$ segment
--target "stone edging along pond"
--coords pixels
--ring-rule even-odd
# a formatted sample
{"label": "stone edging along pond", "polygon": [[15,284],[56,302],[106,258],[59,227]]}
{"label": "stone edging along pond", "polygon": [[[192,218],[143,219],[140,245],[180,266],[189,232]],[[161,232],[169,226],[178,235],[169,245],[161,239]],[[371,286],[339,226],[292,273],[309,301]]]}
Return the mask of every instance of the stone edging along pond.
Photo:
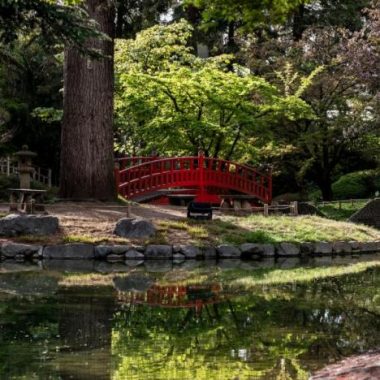
{"label": "stone edging along pond", "polygon": [[25,244],[10,242],[3,243],[0,248],[0,260],[13,259],[22,261],[30,259],[57,260],[74,259],[118,261],[131,260],[162,260],[213,259],[256,259],[270,257],[291,257],[324,256],[343,255],[380,252],[380,241],[364,242],[353,241],[349,242],[340,241],[338,242],[307,242],[298,244],[285,242],[276,244],[262,244],[246,243],[239,246],[222,244],[216,247],[199,247],[191,245],[148,245],[144,246],[122,245],[95,245],[80,243],[74,243],[48,246]]}

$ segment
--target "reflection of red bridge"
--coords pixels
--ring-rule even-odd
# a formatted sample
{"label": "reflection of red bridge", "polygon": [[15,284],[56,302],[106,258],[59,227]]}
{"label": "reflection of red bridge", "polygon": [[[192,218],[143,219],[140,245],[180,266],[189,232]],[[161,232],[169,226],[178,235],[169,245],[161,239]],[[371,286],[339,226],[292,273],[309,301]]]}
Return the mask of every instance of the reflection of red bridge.
{"label": "reflection of red bridge", "polygon": [[222,290],[222,286],[219,284],[212,284],[210,285],[196,285],[180,286],[176,285],[168,286],[164,286],[154,285],[145,292],[130,292],[126,293],[120,292],[118,297],[120,301],[135,304],[144,304],[153,307],[178,308],[193,308],[199,313],[204,306],[221,302],[223,298],[221,294]]}
{"label": "reflection of red bridge", "polygon": [[242,165],[229,161],[206,157],[201,154],[199,156],[166,158],[154,157],[129,157],[117,159],[118,166],[115,170],[116,182],[119,194],[126,198],[137,201],[146,201],[162,195],[159,191],[180,188],[183,194],[195,195],[196,201],[201,202],[220,203],[221,198],[240,196],[245,196],[249,199],[257,199],[265,203],[270,203],[272,196],[272,180],[270,172],[266,173],[259,172],[256,168],[246,165]]}

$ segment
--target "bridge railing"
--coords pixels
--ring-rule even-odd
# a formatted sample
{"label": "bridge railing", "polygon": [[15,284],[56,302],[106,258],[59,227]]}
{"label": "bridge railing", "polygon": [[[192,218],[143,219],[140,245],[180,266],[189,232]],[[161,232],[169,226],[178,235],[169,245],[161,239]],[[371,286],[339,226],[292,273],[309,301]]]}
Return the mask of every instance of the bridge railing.
{"label": "bridge railing", "polygon": [[[117,161],[121,167],[115,170],[115,175],[120,194],[128,198],[132,198],[150,192],[156,191],[160,189],[176,187],[195,187],[199,189],[215,188],[227,190],[235,190],[247,194],[254,195],[265,202],[270,202],[272,195],[272,182],[270,173],[263,173],[252,167],[220,159],[210,158],[202,156],[188,156],[190,157],[168,158],[141,157],[121,159]],[[137,162],[137,165],[132,165]]]}

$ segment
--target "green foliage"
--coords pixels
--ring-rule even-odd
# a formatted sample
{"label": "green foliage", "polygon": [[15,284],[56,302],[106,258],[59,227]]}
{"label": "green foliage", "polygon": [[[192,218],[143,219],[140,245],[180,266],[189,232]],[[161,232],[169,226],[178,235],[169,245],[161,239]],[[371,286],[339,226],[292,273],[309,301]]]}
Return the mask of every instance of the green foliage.
{"label": "green foliage", "polygon": [[187,45],[192,29],[184,20],[167,26],[156,26],[138,34],[135,40],[117,42],[116,55],[117,90],[115,105],[118,129],[117,150],[134,153],[138,151],[148,152],[158,149],[160,153],[167,154],[196,153],[199,147],[203,149],[206,155],[241,158],[250,150],[253,143],[266,136],[267,125],[274,119],[289,119],[294,120],[300,117],[312,117],[311,111],[296,93],[292,92],[282,95],[280,90],[263,79],[253,75],[244,67],[233,65],[233,70],[230,69],[232,56],[223,55],[207,59],[202,59],[195,56]]}
{"label": "green foliage", "polygon": [[8,202],[9,200],[9,193],[8,189],[11,188],[18,188],[19,186],[19,182],[18,177],[14,176],[10,176],[0,175],[0,200],[3,201]]}
{"label": "green foliage", "polygon": [[74,46],[81,51],[92,55],[99,56],[99,53],[93,49],[88,49],[85,45],[85,41],[89,38],[107,38],[104,34],[98,31],[96,24],[93,20],[89,18],[85,10],[81,7],[76,5],[77,1],[69,1],[69,5],[63,5],[54,1],[40,0],[25,0],[21,1],[11,0],[2,0],[0,3],[0,42],[10,44],[24,34],[35,35],[43,37],[41,41],[49,45],[64,44]]}
{"label": "green foliage", "polygon": [[376,188],[376,184],[379,184],[380,180],[380,176],[379,171],[369,170],[367,171],[361,171],[347,174],[339,178],[332,186],[334,197],[336,199],[348,199],[352,198],[355,199],[366,198],[374,195],[375,191],[380,191],[380,188]]}
{"label": "green foliage", "polygon": [[184,4],[193,5],[202,10],[202,14],[207,27],[223,19],[227,21],[233,21],[242,23],[245,27],[251,29],[262,24],[281,23],[285,22],[293,10],[300,5],[309,2],[306,0],[267,0],[261,1],[239,0],[186,0]]}
{"label": "green foliage", "polygon": [[352,215],[366,205],[366,201],[361,202],[350,202],[334,203],[323,205],[318,206],[318,209],[326,215],[330,219],[338,220],[339,221],[343,221],[349,219]]}

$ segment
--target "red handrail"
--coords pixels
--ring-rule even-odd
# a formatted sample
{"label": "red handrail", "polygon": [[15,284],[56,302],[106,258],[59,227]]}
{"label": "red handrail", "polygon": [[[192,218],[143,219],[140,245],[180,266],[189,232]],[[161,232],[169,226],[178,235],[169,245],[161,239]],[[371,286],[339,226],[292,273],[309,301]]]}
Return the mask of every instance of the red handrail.
{"label": "red handrail", "polygon": [[254,196],[266,203],[270,203],[272,196],[272,183],[271,174],[262,173],[250,166],[220,159],[206,157],[201,155],[195,156],[167,158],[153,157],[128,157],[117,160],[121,168],[115,168],[115,176],[119,193],[126,198],[131,199],[163,189],[176,188],[196,188],[199,195],[210,193],[209,189],[213,188],[236,191],[245,194]]}

